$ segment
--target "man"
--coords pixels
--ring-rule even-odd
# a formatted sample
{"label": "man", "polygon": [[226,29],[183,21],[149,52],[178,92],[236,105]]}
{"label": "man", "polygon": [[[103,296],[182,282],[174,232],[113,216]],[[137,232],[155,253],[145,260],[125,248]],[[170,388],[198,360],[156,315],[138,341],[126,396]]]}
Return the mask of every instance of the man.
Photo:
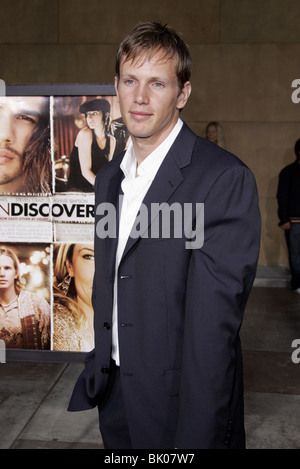
{"label": "man", "polygon": [[50,306],[46,300],[41,296],[37,294],[23,289],[20,272],[20,264],[18,258],[13,250],[6,246],[0,246],[0,339],[4,341],[7,348],[26,349],[50,349]]}
{"label": "man", "polygon": [[[132,143],[125,154],[121,154],[98,173],[95,186],[96,204],[95,271],[93,297],[95,316],[95,350],[87,357],[85,371],[79,376],[68,410],[82,410],[98,405],[101,432],[105,448],[171,448],[244,448],[242,370],[239,331],[246,302],[255,274],[259,247],[260,223],[255,182],[251,171],[237,158],[215,145],[196,136],[179,118],[180,111],[185,105],[191,92],[190,75],[191,62],[187,46],[175,32],[155,23],[143,23],[137,25],[121,43],[117,57],[116,86],[122,117],[131,135]],[[170,235],[166,236],[163,225],[157,228],[158,219],[163,224],[163,207],[182,207],[183,211],[192,205],[193,220],[192,231],[201,233],[201,213],[196,204],[204,203],[204,243],[188,243],[189,233],[178,237],[178,225],[183,222],[176,216],[170,218]],[[101,216],[109,206],[104,202],[117,205],[122,204],[117,225],[118,240],[111,237],[101,239]],[[137,212],[150,214],[146,233],[136,236],[139,223],[145,227],[144,219]]]}
{"label": "man", "polygon": [[296,161],[282,169],[279,175],[278,188],[277,192],[278,208],[279,226],[284,230],[285,234],[288,251],[291,274],[291,287],[293,291],[300,294],[300,138],[295,144],[295,149]]}
{"label": "man", "polygon": [[49,193],[51,188],[51,166],[50,143],[49,118],[49,99],[44,97],[16,97],[0,97],[0,193],[4,194],[25,193]]}

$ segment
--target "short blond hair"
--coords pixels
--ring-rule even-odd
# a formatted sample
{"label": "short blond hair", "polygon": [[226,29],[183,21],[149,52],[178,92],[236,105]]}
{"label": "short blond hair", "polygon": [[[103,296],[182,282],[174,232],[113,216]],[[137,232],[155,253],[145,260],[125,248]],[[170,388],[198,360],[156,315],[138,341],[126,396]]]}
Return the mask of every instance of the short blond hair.
{"label": "short blond hair", "polygon": [[177,62],[176,73],[180,90],[181,90],[186,82],[190,80],[191,72],[191,56],[187,45],[175,30],[155,22],[141,22],[136,25],[126,36],[121,43],[118,50],[116,60],[116,74],[118,81],[120,74],[120,67],[122,59],[125,58],[125,61],[131,60],[135,60],[139,57],[144,56],[149,58],[156,52],[162,52],[164,58],[177,57]]}

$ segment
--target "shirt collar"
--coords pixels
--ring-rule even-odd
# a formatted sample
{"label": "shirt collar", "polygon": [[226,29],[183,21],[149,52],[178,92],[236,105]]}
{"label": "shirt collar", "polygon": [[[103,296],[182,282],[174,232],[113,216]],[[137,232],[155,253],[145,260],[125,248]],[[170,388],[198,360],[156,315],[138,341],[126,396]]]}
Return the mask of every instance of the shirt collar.
{"label": "shirt collar", "polygon": [[[147,177],[151,182],[154,178],[161,164],[175,140],[181,129],[184,122],[179,118],[173,129],[164,141],[150,154],[143,161],[138,168],[138,175],[142,177]],[[123,158],[120,166],[126,178],[135,178],[136,168],[136,159],[132,142],[131,142]]]}

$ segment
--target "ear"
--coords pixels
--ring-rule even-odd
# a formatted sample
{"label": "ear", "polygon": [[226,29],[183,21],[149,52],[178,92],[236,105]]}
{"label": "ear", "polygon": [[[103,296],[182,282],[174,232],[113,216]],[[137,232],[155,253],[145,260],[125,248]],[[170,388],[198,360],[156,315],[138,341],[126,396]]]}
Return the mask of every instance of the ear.
{"label": "ear", "polygon": [[177,108],[179,109],[183,109],[187,102],[191,93],[191,84],[188,80],[183,86],[183,87],[178,97],[177,104]]}
{"label": "ear", "polygon": [[73,268],[71,262],[70,263],[69,259],[66,260],[66,265],[67,271],[71,278],[72,277],[74,276],[73,272]]}
{"label": "ear", "polygon": [[115,78],[114,82],[117,98],[117,102],[119,102],[119,98],[118,87],[119,79],[116,75]]}

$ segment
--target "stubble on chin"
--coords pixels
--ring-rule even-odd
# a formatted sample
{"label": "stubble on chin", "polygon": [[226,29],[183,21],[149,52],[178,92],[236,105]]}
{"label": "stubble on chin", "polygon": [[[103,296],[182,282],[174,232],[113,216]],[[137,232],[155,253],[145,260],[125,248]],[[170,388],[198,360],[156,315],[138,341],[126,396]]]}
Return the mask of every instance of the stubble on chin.
{"label": "stubble on chin", "polygon": [[7,172],[0,169],[0,193],[19,193],[26,192],[26,184],[24,175],[21,173],[16,173],[12,174],[8,173]]}

